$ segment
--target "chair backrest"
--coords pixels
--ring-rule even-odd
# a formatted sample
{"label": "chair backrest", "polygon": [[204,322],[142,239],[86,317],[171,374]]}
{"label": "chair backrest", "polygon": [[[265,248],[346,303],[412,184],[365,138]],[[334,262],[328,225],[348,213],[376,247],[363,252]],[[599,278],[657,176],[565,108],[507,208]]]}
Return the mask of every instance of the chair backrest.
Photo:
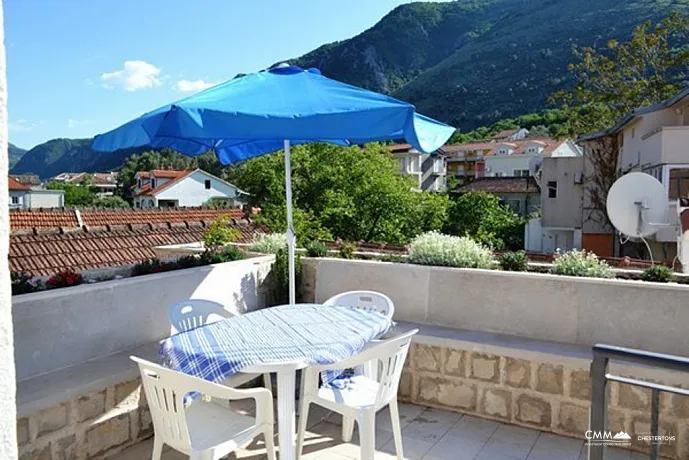
{"label": "chair backrest", "polygon": [[193,387],[193,378],[184,374],[132,356],[131,359],[138,364],[141,375],[142,383],[148,404],[156,436],[163,442],[179,450],[186,451],[190,449],[190,438],[185,413],[184,397]]}
{"label": "chair backrest", "polygon": [[392,318],[394,314],[394,304],[389,297],[381,293],[373,291],[348,291],[334,296],[325,301],[323,305],[337,305],[353,307],[376,311],[384,315],[389,318]]}
{"label": "chair backrest", "polygon": [[222,304],[208,300],[198,299],[189,299],[180,302],[170,307],[168,311],[169,320],[174,329],[178,332],[182,332],[190,330],[218,320],[232,316],[230,313],[223,308]]}
{"label": "chair backrest", "polygon": [[396,397],[403,368],[409,349],[412,338],[419,331],[416,329],[399,336],[386,340],[376,347],[374,347],[379,361],[383,366],[379,373],[379,389],[375,405],[379,407],[389,402]]}

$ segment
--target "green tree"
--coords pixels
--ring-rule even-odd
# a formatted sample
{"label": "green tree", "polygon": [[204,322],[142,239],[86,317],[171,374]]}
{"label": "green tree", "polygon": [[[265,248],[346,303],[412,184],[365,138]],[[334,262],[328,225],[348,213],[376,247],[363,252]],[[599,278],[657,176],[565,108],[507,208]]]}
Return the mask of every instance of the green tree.
{"label": "green tree", "polygon": [[94,201],[97,197],[97,192],[95,188],[91,186],[91,181],[89,176],[80,184],[76,184],[65,182],[51,181],[45,188],[52,190],[62,190],[65,192],[64,197],[64,201],[65,207],[89,207],[93,206]]}
{"label": "green tree", "polygon": [[453,199],[448,211],[448,218],[443,230],[446,233],[459,236],[468,236],[479,242],[498,250],[516,250],[523,249],[524,220],[516,215],[508,208],[500,204],[499,198],[495,195],[483,192],[470,192],[458,196]]}
{"label": "green tree", "polygon": [[568,66],[574,80],[572,88],[560,90],[551,96],[551,101],[559,105],[567,113],[571,123],[565,130],[565,134],[573,135],[598,131],[613,126],[615,122],[634,108],[655,103],[673,96],[683,85],[686,77],[685,70],[689,64],[689,50],[685,45],[689,37],[689,16],[674,12],[657,24],[648,21],[635,28],[628,42],[610,40],[606,49],[600,51],[592,47],[574,48],[574,62]]}
{"label": "green tree", "polygon": [[[408,179],[399,175],[399,166],[384,147],[378,144],[346,148],[328,144],[310,144],[295,147],[292,152],[292,174],[295,229],[300,240],[322,238],[349,240],[382,241],[393,243],[406,242],[422,229],[438,229],[444,220],[443,198],[428,198],[426,193],[414,192]],[[284,154],[279,153],[250,160],[227,170],[225,178],[250,194],[249,204],[264,208],[258,218],[274,231],[285,231]]]}
{"label": "green tree", "polygon": [[131,207],[129,203],[121,197],[116,195],[111,196],[96,196],[92,203],[92,207],[101,208],[129,208]]}

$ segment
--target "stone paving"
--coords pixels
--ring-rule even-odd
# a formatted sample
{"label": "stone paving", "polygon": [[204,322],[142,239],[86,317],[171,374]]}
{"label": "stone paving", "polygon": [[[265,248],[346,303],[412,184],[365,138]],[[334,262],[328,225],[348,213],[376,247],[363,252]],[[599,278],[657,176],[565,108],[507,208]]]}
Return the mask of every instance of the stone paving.
{"label": "stone paving", "polygon": [[[583,460],[588,457],[583,441],[452,412],[426,408],[418,405],[400,404],[400,411],[405,459],[416,460]],[[341,417],[318,408],[312,408],[309,419],[309,425],[303,460],[352,460],[360,458],[357,431],[351,443],[344,443],[341,439]],[[376,460],[396,460],[389,414],[385,409],[378,414],[376,422]],[[260,438],[226,459],[231,460],[260,460],[267,459],[263,442]],[[132,447],[115,456],[115,460],[137,460],[150,458],[153,441],[149,440]],[[648,457],[627,451],[610,449],[605,460],[641,460]],[[168,448],[163,453],[163,460],[182,460],[188,457]]]}

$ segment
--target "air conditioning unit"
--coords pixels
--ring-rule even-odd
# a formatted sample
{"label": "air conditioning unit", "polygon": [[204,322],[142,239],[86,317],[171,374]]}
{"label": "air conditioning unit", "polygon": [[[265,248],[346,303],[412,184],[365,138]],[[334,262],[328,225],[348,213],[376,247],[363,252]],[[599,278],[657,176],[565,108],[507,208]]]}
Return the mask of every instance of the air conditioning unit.
{"label": "air conditioning unit", "polygon": [[575,184],[583,184],[584,176],[585,175],[581,172],[579,172],[575,174],[574,181]]}

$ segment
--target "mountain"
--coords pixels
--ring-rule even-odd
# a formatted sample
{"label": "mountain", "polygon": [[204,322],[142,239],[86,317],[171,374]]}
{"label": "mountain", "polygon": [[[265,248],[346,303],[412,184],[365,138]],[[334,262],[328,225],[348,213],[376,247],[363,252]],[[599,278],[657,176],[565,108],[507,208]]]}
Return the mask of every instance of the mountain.
{"label": "mountain", "polygon": [[415,104],[421,112],[467,130],[502,119],[545,109],[549,95],[570,83],[567,66],[571,62],[573,45],[603,47],[610,39],[627,40],[633,28],[647,20],[657,21],[675,10],[689,12],[689,0],[461,0],[444,3],[417,2],[398,6],[371,28],[350,39],[322,46],[293,61],[300,67],[318,67],[326,76],[389,94]]}
{"label": "mountain", "polygon": [[11,169],[21,158],[27,151],[27,150],[21,148],[9,142],[8,146],[9,168]]}
{"label": "mountain", "polygon": [[25,153],[11,169],[11,174],[37,174],[43,179],[52,177],[62,172],[102,172],[117,169],[129,155],[138,151],[127,150],[111,153],[95,152],[90,147],[92,139],[65,139],[61,138],[51,140],[36,146]]}

